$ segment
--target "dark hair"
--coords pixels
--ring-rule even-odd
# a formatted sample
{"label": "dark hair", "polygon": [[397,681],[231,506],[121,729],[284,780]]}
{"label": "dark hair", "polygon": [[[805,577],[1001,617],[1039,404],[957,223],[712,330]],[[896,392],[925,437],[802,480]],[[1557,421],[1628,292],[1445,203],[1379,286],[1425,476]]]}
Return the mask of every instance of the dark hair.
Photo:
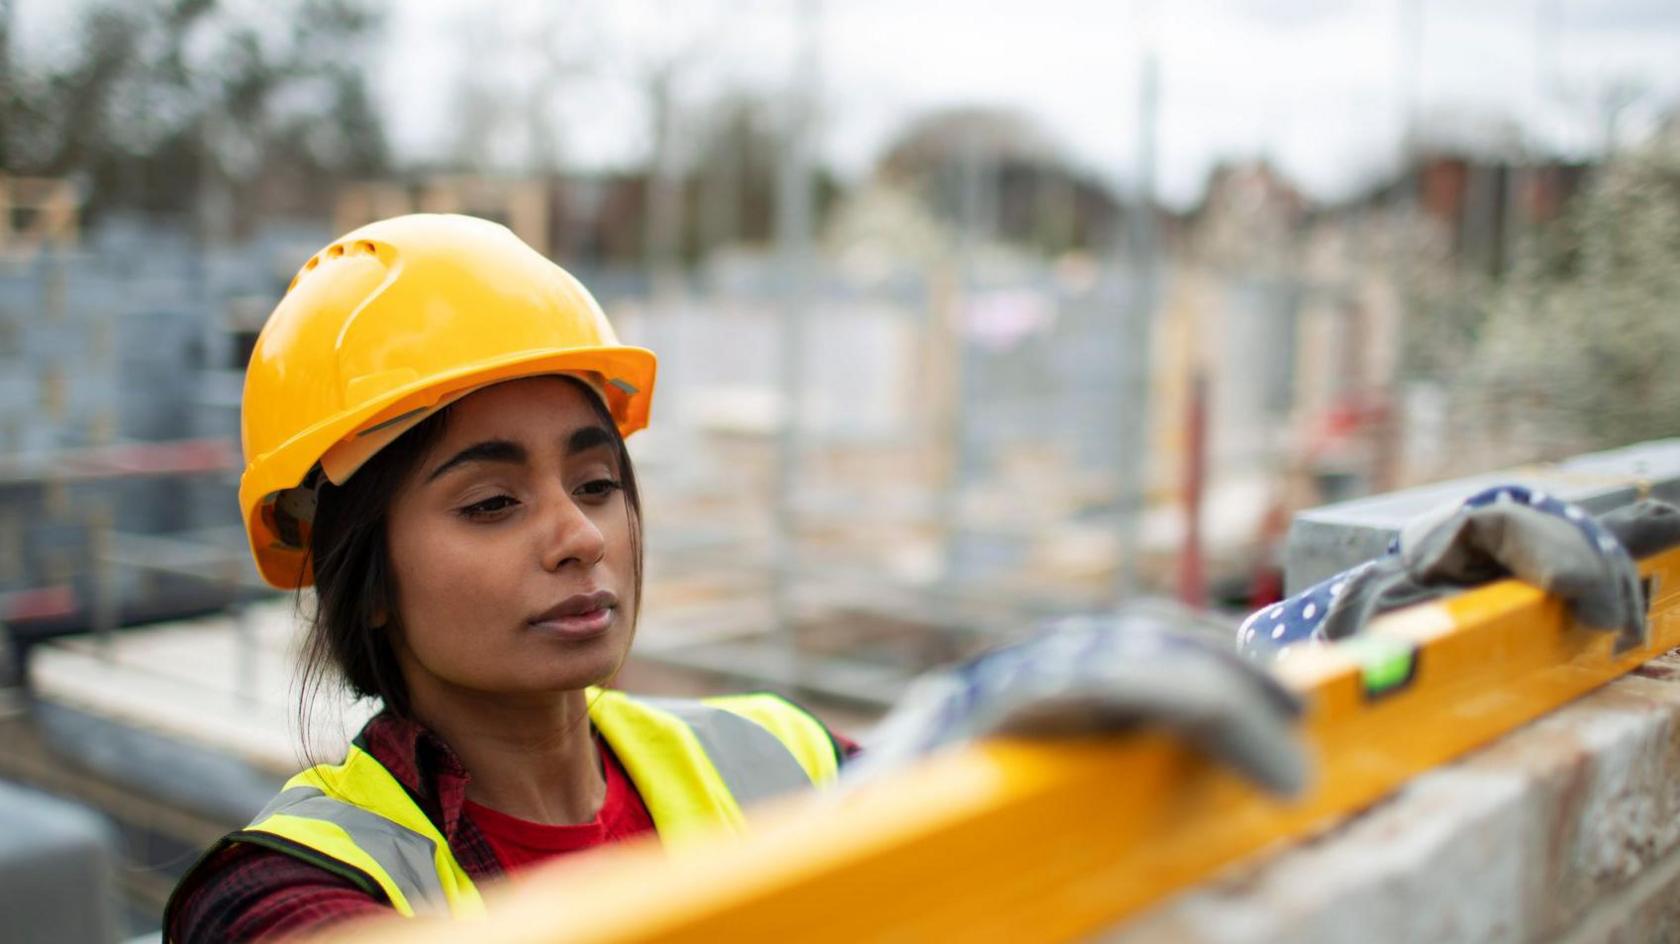
{"label": "dark hair", "polygon": [[[313,564],[315,597],[299,668],[299,724],[306,761],[311,753],[308,738],[315,697],[332,669],[355,696],[381,699],[386,708],[402,716],[412,716],[408,693],[389,635],[400,628],[387,535],[389,507],[399,487],[443,433],[451,410],[446,408],[420,422],[374,455],[341,487],[320,478],[306,566]],[[584,392],[598,420],[612,432],[631,529],[633,597],[640,602],[643,570],[641,510],[638,487],[630,457],[611,415],[596,393],[579,379],[558,375]]]}

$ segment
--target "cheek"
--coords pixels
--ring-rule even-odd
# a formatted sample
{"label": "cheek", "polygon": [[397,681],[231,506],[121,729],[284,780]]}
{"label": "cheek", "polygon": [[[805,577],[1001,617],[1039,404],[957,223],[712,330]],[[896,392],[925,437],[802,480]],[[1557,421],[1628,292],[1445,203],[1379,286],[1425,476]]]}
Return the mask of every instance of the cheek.
{"label": "cheek", "polygon": [[632,516],[626,506],[621,505],[607,518],[598,522],[607,545],[606,561],[613,579],[620,585],[614,588],[619,593],[622,605],[632,612],[639,601],[635,599],[634,566],[636,551],[636,536]]}
{"label": "cheek", "polygon": [[472,635],[459,631],[466,625],[504,622],[502,610],[512,611],[521,600],[510,585],[517,573],[509,541],[467,541],[445,521],[423,519],[417,522],[393,523],[388,530],[391,561],[397,589],[397,613],[410,645],[417,654],[468,646]]}
{"label": "cheek", "polygon": [[595,522],[606,544],[606,557],[615,564],[625,568],[626,574],[634,552],[632,517],[627,505],[619,504],[602,514],[595,517]]}

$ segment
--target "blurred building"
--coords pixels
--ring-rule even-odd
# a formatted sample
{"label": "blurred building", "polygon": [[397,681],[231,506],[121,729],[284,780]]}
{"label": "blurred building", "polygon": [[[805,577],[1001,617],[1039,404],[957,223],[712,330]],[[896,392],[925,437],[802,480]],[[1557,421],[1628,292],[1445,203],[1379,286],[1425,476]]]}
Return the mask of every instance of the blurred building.
{"label": "blurred building", "polygon": [[[285,283],[271,264],[295,235],[275,229],[246,245],[207,251],[178,228],[144,219],[108,216],[95,233],[42,239],[25,226],[14,226],[0,244],[0,454],[0,621],[23,640],[68,630],[104,628],[224,606],[243,595],[243,543],[233,497],[237,470],[238,392],[254,331],[245,298],[271,299]],[[13,215],[13,223],[41,218]]]}
{"label": "blurred building", "polygon": [[1120,239],[1125,208],[1120,198],[1093,174],[1078,167],[1026,116],[1004,109],[966,108],[935,112],[914,121],[885,147],[871,174],[871,181],[914,193],[934,216],[952,228],[970,228],[981,241],[997,241],[1050,254],[1111,246]]}

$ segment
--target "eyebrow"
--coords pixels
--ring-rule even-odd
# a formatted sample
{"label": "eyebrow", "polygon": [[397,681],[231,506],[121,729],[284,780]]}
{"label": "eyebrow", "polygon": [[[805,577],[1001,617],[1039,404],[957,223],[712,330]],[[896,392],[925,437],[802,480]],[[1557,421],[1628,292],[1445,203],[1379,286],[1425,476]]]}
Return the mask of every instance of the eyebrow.
{"label": "eyebrow", "polygon": [[[482,463],[524,464],[529,458],[527,450],[519,443],[503,439],[492,439],[476,443],[461,450],[432,470],[425,481],[431,482],[453,469],[466,464]],[[574,431],[566,441],[565,452],[568,457],[585,451],[614,443],[614,438],[609,430],[600,426],[585,426]]]}
{"label": "eyebrow", "polygon": [[451,470],[463,465],[484,462],[490,463],[523,464],[529,456],[522,445],[508,440],[494,439],[480,442],[466,447],[432,470],[426,481],[431,482]]}
{"label": "eyebrow", "polygon": [[568,439],[565,450],[568,457],[584,451],[615,443],[615,438],[609,430],[601,426],[585,426],[574,431]]}

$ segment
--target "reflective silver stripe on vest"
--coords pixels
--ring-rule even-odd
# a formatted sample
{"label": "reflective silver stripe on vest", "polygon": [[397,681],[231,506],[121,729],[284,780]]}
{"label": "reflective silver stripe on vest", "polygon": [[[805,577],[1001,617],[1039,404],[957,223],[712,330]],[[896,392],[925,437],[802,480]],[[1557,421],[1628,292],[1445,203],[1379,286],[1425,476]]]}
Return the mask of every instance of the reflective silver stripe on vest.
{"label": "reflective silver stripe on vest", "polygon": [[689,725],[733,796],[742,807],[784,793],[811,786],[811,780],[792,752],[772,733],[756,722],[727,710],[688,700],[639,697],[640,702],[675,715]]}
{"label": "reflective silver stripe on vest", "polygon": [[431,906],[443,911],[449,907],[435,865],[435,844],[430,838],[358,807],[329,797],[314,787],[295,787],[282,791],[252,821],[252,828],[258,827],[272,815],[281,814],[330,822],[342,828],[355,844],[381,865],[417,913]]}

